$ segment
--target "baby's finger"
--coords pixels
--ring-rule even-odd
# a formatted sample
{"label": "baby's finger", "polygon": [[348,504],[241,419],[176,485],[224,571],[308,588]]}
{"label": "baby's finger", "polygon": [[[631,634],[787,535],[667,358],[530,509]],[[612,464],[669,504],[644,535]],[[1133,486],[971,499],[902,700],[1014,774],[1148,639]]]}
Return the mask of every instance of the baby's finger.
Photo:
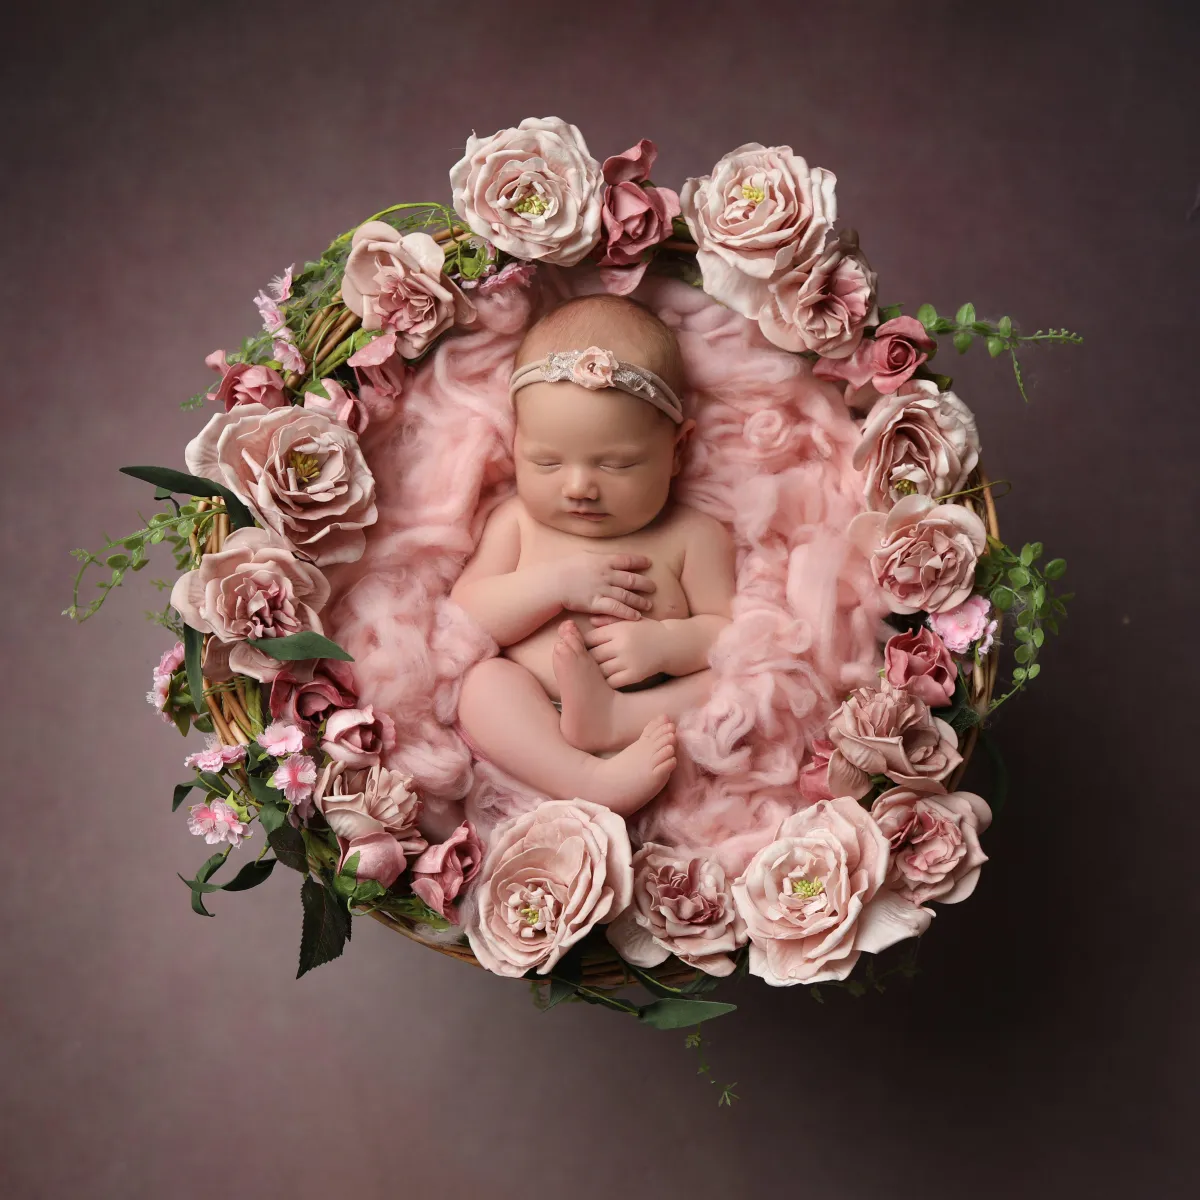
{"label": "baby's finger", "polygon": [[650,598],[619,587],[612,587],[605,589],[607,594],[629,607],[648,612],[653,606],[653,602]]}
{"label": "baby's finger", "polygon": [[656,591],[656,583],[645,576],[630,572],[614,571],[611,576],[609,582],[624,589],[648,592]]}
{"label": "baby's finger", "polygon": [[604,663],[610,661],[618,656],[619,652],[613,646],[602,646],[596,648],[590,652],[592,658],[599,663]]}
{"label": "baby's finger", "polygon": [[614,570],[633,571],[640,571],[648,569],[652,564],[652,560],[644,555],[624,553],[611,556],[608,563]]}
{"label": "baby's finger", "polygon": [[641,618],[641,613],[611,596],[601,595],[593,599],[591,611],[608,614],[623,620],[637,620]]}
{"label": "baby's finger", "polygon": [[602,645],[611,640],[612,633],[606,626],[598,629],[593,629],[583,634],[583,638],[585,646],[591,649]]}
{"label": "baby's finger", "polygon": [[587,618],[593,627],[598,628],[619,622],[619,618],[602,615],[592,615]]}

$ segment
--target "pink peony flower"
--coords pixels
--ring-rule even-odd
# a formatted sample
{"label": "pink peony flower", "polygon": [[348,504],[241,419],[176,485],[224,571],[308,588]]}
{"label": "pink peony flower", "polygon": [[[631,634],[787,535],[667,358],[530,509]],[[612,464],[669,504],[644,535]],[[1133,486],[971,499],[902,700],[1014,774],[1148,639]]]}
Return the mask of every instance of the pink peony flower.
{"label": "pink peony flower", "polygon": [[312,800],[317,774],[316,762],[308,755],[296,753],[289,756],[279,762],[269,781],[270,786],[280,789],[289,803],[296,804],[299,817],[306,819],[312,814]]}
{"label": "pink peony flower", "polygon": [[484,847],[470,822],[464,822],[455,829],[443,843],[429,847],[411,866],[411,889],[429,908],[454,924],[458,923],[457,911],[450,905],[479,872],[484,855]]}
{"label": "pink peony flower", "polygon": [[321,659],[310,662],[286,664],[272,682],[268,703],[272,717],[300,725],[307,735],[315,737],[321,725],[337,710],[358,707],[358,699],[353,672],[347,663],[333,659]]}
{"label": "pink peony flower", "polygon": [[617,369],[618,361],[611,351],[595,346],[590,346],[580,353],[571,369],[571,381],[590,390],[602,389],[612,386],[613,371]]}
{"label": "pink peony flower", "polygon": [[223,800],[214,800],[209,803],[191,806],[189,810],[188,827],[192,835],[203,836],[207,844],[217,844],[227,840],[234,848],[250,835],[247,824],[240,821],[235,810]]}
{"label": "pink peony flower", "polygon": [[184,761],[184,765],[201,771],[218,773],[227,765],[244,761],[246,754],[245,746],[240,745],[230,746],[222,745],[217,735],[211,735],[204,750],[189,755]]}
{"label": "pink peony flower", "polygon": [[892,394],[908,381],[918,367],[934,353],[937,343],[914,317],[899,316],[877,326],[872,339],[864,339],[850,357],[835,359],[821,358],[813,366],[813,376],[831,382],[845,381],[850,385],[846,395],[846,403],[854,403],[858,393],[870,386],[875,394]]}
{"label": "pink peony flower", "polygon": [[274,370],[265,366],[246,363],[228,364],[224,350],[217,350],[205,358],[206,365],[219,373],[222,378],[214,390],[208,393],[209,398],[221,402],[227,413],[239,405],[256,404],[266,409],[275,409],[289,404],[283,388],[283,380]]}
{"label": "pink peony flower", "polygon": [[395,726],[391,717],[382,712],[376,714],[371,704],[362,708],[338,710],[329,717],[326,723],[321,747],[330,758],[351,768],[366,768],[379,765],[382,754],[392,750],[396,741]]}
{"label": "pink peony flower", "polygon": [[965,653],[975,641],[980,641],[979,655],[987,654],[999,622],[989,619],[991,608],[990,600],[984,595],[971,595],[957,607],[931,614],[930,623],[950,651],[957,653]]}
{"label": "pink peony flower", "polygon": [[886,679],[895,687],[905,690],[932,708],[943,707],[951,702],[956,686],[957,670],[947,647],[937,635],[924,625],[905,633],[899,633],[890,638],[885,647]]}
{"label": "pink peony flower", "polygon": [[369,422],[369,415],[366,407],[356,394],[349,391],[332,378],[324,378],[320,383],[327,395],[322,396],[312,390],[305,393],[303,407],[309,411],[318,412],[345,426],[357,436],[361,436]]}
{"label": "pink peony flower", "polygon": [[299,753],[304,747],[304,732],[295,724],[283,721],[275,721],[264,729],[257,739],[260,746],[273,757],[281,757],[285,755]]}

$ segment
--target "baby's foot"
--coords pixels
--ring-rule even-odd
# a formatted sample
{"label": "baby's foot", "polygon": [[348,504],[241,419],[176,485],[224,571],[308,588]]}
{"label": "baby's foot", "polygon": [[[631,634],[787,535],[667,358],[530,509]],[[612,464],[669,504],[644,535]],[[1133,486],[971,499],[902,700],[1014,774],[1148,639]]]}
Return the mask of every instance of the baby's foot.
{"label": "baby's foot", "polygon": [[638,739],[612,758],[594,759],[589,778],[581,791],[581,797],[603,805],[622,815],[629,815],[645,805],[663,788],[677,764],[675,723],[665,716],[657,716],[647,723]]}
{"label": "baby's foot", "polygon": [[565,740],[574,747],[592,753],[613,748],[613,712],[615,696],[597,662],[592,658],[574,621],[565,619],[558,628],[559,638],[552,650],[552,665],[560,691],[562,707],[560,729]]}

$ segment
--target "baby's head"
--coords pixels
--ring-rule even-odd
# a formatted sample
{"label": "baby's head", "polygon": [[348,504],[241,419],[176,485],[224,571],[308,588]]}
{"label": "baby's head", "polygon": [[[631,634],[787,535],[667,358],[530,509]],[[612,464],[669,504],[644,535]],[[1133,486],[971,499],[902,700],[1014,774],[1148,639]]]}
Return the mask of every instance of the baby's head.
{"label": "baby's head", "polygon": [[[517,490],[531,515],[542,524],[581,536],[616,537],[649,525],[668,502],[671,480],[681,468],[684,448],[696,424],[676,407],[683,380],[679,348],[672,331],[645,307],[624,297],[601,294],[577,298],[551,311],[530,328],[517,353],[514,367],[516,427],[514,450]],[[648,379],[653,400],[612,386],[585,386],[566,377],[548,382],[537,369],[520,377],[520,370],[549,356],[591,347],[611,351],[616,359],[658,377],[665,390]],[[622,377],[638,386],[638,375]]]}

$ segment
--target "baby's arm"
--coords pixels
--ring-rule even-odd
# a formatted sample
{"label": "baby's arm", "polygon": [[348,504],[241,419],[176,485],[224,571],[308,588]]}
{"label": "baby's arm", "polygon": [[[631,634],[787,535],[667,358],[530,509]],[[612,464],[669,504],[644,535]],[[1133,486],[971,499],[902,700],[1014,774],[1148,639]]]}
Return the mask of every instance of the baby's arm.
{"label": "baby's arm", "polygon": [[720,522],[706,514],[697,514],[697,519],[689,525],[680,582],[687,599],[691,616],[683,619],[666,619],[661,622],[665,639],[663,670],[669,675],[682,676],[706,669],[709,650],[723,628],[730,623],[732,602],[736,589],[734,544],[728,529]]}

